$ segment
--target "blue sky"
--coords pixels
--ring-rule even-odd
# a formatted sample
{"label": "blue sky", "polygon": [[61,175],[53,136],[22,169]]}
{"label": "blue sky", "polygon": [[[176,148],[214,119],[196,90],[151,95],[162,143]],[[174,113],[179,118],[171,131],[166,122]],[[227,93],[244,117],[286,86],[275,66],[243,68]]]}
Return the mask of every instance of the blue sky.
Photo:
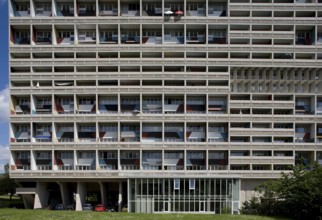
{"label": "blue sky", "polygon": [[8,132],[8,119],[9,109],[8,105],[9,101],[8,84],[8,9],[7,0],[0,0],[0,172],[3,172],[3,165],[7,163],[9,159],[8,150],[8,139],[9,141]]}

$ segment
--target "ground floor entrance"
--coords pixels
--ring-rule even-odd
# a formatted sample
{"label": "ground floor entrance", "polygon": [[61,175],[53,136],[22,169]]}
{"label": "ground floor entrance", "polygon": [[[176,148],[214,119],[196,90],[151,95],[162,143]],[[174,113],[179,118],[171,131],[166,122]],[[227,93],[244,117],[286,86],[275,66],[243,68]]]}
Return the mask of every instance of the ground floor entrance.
{"label": "ground floor entrance", "polygon": [[227,213],[238,213],[239,205],[240,181],[237,179],[229,179],[223,178],[219,179],[203,178],[141,178],[137,179],[128,179],[128,194],[129,212],[145,213],[166,212],[178,212],[197,213],[208,212],[220,214]]}
{"label": "ground floor entrance", "polygon": [[33,182],[20,182],[21,188],[17,189],[17,193],[23,196],[25,207],[35,209],[53,207],[58,204],[63,204],[64,207],[73,207],[77,210],[83,210],[85,204],[89,203],[93,205],[99,204],[103,204],[107,207],[117,211],[141,213],[176,213],[180,212],[189,213],[214,213],[219,214],[230,213],[237,214],[240,206],[240,179],[228,178],[126,178],[122,179],[101,179],[98,181],[61,181],[57,180]]}

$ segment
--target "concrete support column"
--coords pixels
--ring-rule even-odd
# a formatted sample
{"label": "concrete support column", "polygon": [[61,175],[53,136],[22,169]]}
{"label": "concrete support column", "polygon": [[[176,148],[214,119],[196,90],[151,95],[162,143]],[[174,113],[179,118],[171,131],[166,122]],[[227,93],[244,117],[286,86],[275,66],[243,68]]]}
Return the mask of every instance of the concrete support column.
{"label": "concrete support column", "polygon": [[65,208],[68,205],[72,204],[72,201],[71,203],[70,198],[69,194],[70,195],[68,191],[68,188],[66,183],[58,183],[60,187],[62,202]]}
{"label": "concrete support column", "polygon": [[33,195],[28,194],[24,194],[20,196],[22,196],[22,197],[25,209],[33,209],[34,202],[34,198]]}
{"label": "concrete support column", "polygon": [[123,205],[122,202],[123,202],[122,199],[123,190],[122,189],[122,181],[120,181],[119,184],[119,188],[118,203],[118,211],[121,212],[122,206]]}
{"label": "concrete support column", "polygon": [[99,182],[101,195],[101,203],[105,205],[106,207],[107,203],[107,196],[105,184],[104,182]]}
{"label": "concrete support column", "polygon": [[85,205],[86,197],[86,184],[83,182],[78,182],[77,185],[76,202],[76,206],[75,210],[78,211],[82,211],[82,207],[84,203]]}
{"label": "concrete support column", "polygon": [[34,209],[44,208],[48,206],[48,202],[49,194],[46,188],[47,187],[47,183],[37,182],[35,198],[34,203]]}

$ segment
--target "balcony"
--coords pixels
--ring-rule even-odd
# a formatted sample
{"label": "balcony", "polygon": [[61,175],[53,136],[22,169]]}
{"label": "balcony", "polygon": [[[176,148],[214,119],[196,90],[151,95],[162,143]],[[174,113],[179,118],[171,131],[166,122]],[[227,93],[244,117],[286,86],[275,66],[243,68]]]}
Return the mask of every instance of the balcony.
{"label": "balcony", "polygon": [[52,125],[50,124],[46,124],[34,123],[33,127],[34,131],[33,134],[33,138],[35,141],[36,142],[52,142]]}
{"label": "balcony", "polygon": [[221,123],[215,124],[211,124],[210,122],[208,129],[208,142],[227,142],[228,140],[228,124],[219,124]]}
{"label": "balcony", "polygon": [[52,15],[52,6],[51,1],[47,1],[37,2],[36,0],[35,5],[35,16],[38,17],[51,17]]}
{"label": "balcony", "polygon": [[140,97],[138,96],[121,96],[121,110],[120,108],[121,113],[129,114],[138,113],[140,112]]}
{"label": "balcony", "polygon": [[30,114],[30,98],[28,97],[12,97],[12,101],[15,109],[11,110],[11,114],[15,114],[19,115]]}
{"label": "balcony", "polygon": [[209,25],[208,28],[208,44],[227,44],[227,36],[228,30],[227,32],[228,27],[225,25]]}
{"label": "balcony", "polygon": [[36,102],[35,111],[34,109],[33,114],[52,114],[52,102],[51,97],[35,97],[35,104]]}
{"label": "balcony", "polygon": [[35,154],[35,159],[37,170],[52,170],[52,155],[51,151],[36,151]]}
{"label": "balcony", "polygon": [[11,170],[29,170],[31,169],[30,158],[30,152],[28,151],[14,151],[12,152],[14,160],[14,165],[11,166]]}
{"label": "balcony", "polygon": [[189,170],[206,170],[206,157],[205,152],[201,151],[188,151],[186,157],[186,169]]}
{"label": "balcony", "polygon": [[96,168],[96,159],[95,151],[79,151],[76,153],[77,157],[76,166],[76,170],[86,171],[87,170],[95,170]]}
{"label": "balcony", "polygon": [[186,141],[189,142],[205,142],[206,138],[206,132],[205,125],[203,124],[192,123],[188,123],[186,129]]}
{"label": "balcony", "polygon": [[74,114],[74,98],[71,96],[56,96],[55,99],[55,111],[59,114]]}
{"label": "balcony", "polygon": [[38,25],[40,26],[35,26],[33,27],[33,31],[34,35],[33,42],[35,45],[51,45],[52,43],[52,34],[51,27],[47,26],[42,26]]}
{"label": "balcony", "polygon": [[124,123],[122,124],[121,125],[121,133],[120,138],[121,136],[121,142],[140,142],[140,125],[137,123]]}
{"label": "balcony", "polygon": [[164,3],[164,15],[166,20],[166,17],[175,16],[176,16],[176,19],[180,19],[184,14],[184,4],[181,2],[174,2],[169,0],[165,0]]}
{"label": "balcony", "polygon": [[226,114],[227,112],[227,97],[223,97],[219,96],[218,97],[210,96],[208,100],[208,113],[211,114]]}
{"label": "balcony", "polygon": [[62,17],[73,17],[75,14],[74,6],[74,2],[73,1],[57,0],[56,12],[57,16]]}
{"label": "balcony", "polygon": [[72,124],[56,124],[56,137],[59,143],[60,142],[74,142],[74,125]]}
{"label": "balcony", "polygon": [[121,151],[120,155],[120,159],[121,169],[124,170],[140,170],[140,152],[138,151]]}
{"label": "balcony", "polygon": [[183,96],[165,96],[164,103],[164,113],[167,114],[183,114],[184,112],[184,100]]}
{"label": "balcony", "polygon": [[220,17],[227,16],[227,2],[216,2],[212,0],[208,2],[208,16]]}
{"label": "balcony", "polygon": [[54,163],[57,169],[60,170],[74,170],[74,155],[73,151],[55,151],[54,156]]}
{"label": "balcony", "polygon": [[94,27],[90,26],[87,27],[85,24],[84,27],[82,29],[78,29],[78,31],[77,40],[79,44],[96,44],[96,29],[95,31]]}
{"label": "balcony", "polygon": [[310,45],[315,44],[315,36],[316,32],[315,31],[315,27],[313,26],[297,26],[296,29],[296,39],[295,44],[298,45]]}
{"label": "balcony", "polygon": [[162,142],[162,124],[160,123],[154,123],[152,124],[146,123],[143,124],[142,135],[142,142]]}
{"label": "balcony", "polygon": [[311,105],[311,97],[296,97],[295,104],[295,114],[298,115],[303,115],[312,114]]}
{"label": "balcony", "polygon": [[295,143],[313,143],[314,141],[314,134],[311,133],[311,131],[314,131],[314,125],[306,124],[296,124],[295,131]]}
{"label": "balcony", "polygon": [[206,98],[201,96],[187,96],[186,110],[186,114],[205,114],[206,112]]}
{"label": "balcony", "polygon": [[30,124],[12,124],[11,126],[13,137],[11,134],[11,138],[10,142],[30,142],[31,134],[30,129],[31,131]]}
{"label": "balcony", "polygon": [[82,142],[96,142],[96,128],[95,124],[80,124],[78,125],[78,129],[77,136],[79,141]]}
{"label": "balcony", "polygon": [[30,17],[30,2],[20,1],[16,0],[18,1],[9,1],[9,15],[12,17]]}
{"label": "balcony", "polygon": [[164,141],[167,142],[184,142],[184,125],[180,123],[165,123],[164,134]]}
{"label": "balcony", "polygon": [[164,44],[184,44],[185,41],[184,36],[184,31],[182,26],[180,25],[174,25],[168,26],[170,25],[165,25],[164,38]]}
{"label": "balcony", "polygon": [[142,16],[162,16],[162,4],[160,2],[156,1],[155,2],[147,0],[143,0],[142,5]]}
{"label": "balcony", "polygon": [[108,124],[103,123],[99,125],[99,138],[100,142],[117,142],[118,140],[118,125],[113,123],[110,123]]}
{"label": "balcony", "polygon": [[319,165],[322,165],[322,152],[320,151],[321,152],[316,152],[316,160]]}
{"label": "balcony", "polygon": [[85,1],[79,0],[76,2],[77,8],[78,16],[83,17],[88,17],[96,16],[96,5],[94,1],[94,3],[90,1]]}
{"label": "balcony", "polygon": [[316,135],[317,141],[318,143],[322,143],[322,125],[321,124],[317,124],[317,128]]}
{"label": "balcony", "polygon": [[112,0],[108,0],[110,1],[99,1],[99,16],[118,16],[118,1]]}
{"label": "balcony", "polygon": [[140,16],[140,2],[138,0],[134,0],[130,2],[130,1],[125,0],[121,0],[121,16]]}
{"label": "balcony", "polygon": [[206,16],[206,6],[205,2],[200,2],[192,0],[188,0],[186,4],[186,16],[202,17]]}
{"label": "balcony", "polygon": [[162,97],[160,96],[145,96],[144,94],[142,100],[143,98],[142,110],[144,114],[162,114]]}
{"label": "balcony", "polygon": [[95,97],[86,96],[88,97],[83,96],[85,97],[77,97],[78,104],[78,108],[76,109],[76,113],[81,114],[96,114],[96,102]]}
{"label": "balcony", "polygon": [[127,28],[127,26],[121,26],[121,43],[124,44],[140,44],[140,30],[139,26],[135,25],[131,25],[134,26],[133,29],[130,29],[130,27]]}
{"label": "balcony", "polygon": [[162,152],[160,151],[143,151],[142,154],[142,164],[143,170],[162,170]]}
{"label": "balcony", "polygon": [[206,26],[200,25],[187,25],[186,36],[185,44],[205,44],[206,42]]}
{"label": "balcony", "polygon": [[71,26],[56,26],[56,44],[59,45],[74,45],[75,40],[74,33],[74,28]]}
{"label": "balcony", "polygon": [[30,27],[28,26],[11,26],[10,29],[10,40],[11,44],[18,45],[30,45]]}
{"label": "balcony", "polygon": [[314,152],[312,151],[296,151],[295,154],[295,165],[301,165],[308,166],[312,164],[314,160]]}
{"label": "balcony", "polygon": [[118,112],[118,97],[116,96],[99,96],[99,104],[98,109],[100,114],[117,114]]}
{"label": "balcony", "polygon": [[116,151],[99,151],[99,165],[101,170],[118,170],[118,152]]}
{"label": "balcony", "polygon": [[293,137],[274,137],[273,142],[275,143],[279,143],[277,144],[282,143],[293,143]]}
{"label": "balcony", "polygon": [[317,32],[317,42],[316,40],[317,44],[322,44],[322,30],[319,30],[318,34]]}
{"label": "balcony", "polygon": [[227,170],[228,168],[228,151],[209,151],[208,156],[208,170]]}
{"label": "balcony", "polygon": [[230,138],[230,142],[241,143],[246,143],[250,142],[250,137],[238,136],[231,136]]}
{"label": "balcony", "polygon": [[118,29],[117,25],[107,25],[101,26],[100,24],[99,29],[100,36],[99,40],[99,44],[118,44],[118,40],[119,38],[118,33]]}
{"label": "balcony", "polygon": [[165,151],[164,154],[164,160],[163,162],[164,170],[183,170],[184,168],[184,152],[182,151]]}
{"label": "balcony", "polygon": [[150,45],[161,44],[162,44],[162,29],[161,25],[145,25],[147,24],[143,25],[143,29],[142,34],[143,32],[142,39],[142,44]]}

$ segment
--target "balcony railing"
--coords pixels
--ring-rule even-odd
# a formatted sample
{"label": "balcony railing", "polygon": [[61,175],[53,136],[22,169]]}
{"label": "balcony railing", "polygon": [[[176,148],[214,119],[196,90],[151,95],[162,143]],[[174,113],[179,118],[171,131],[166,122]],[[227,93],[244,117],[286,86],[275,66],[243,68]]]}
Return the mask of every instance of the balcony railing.
{"label": "balcony railing", "polygon": [[58,142],[74,142],[74,139],[72,138],[58,138]]}
{"label": "balcony railing", "polygon": [[50,165],[37,165],[37,170],[52,170],[52,166]]}
{"label": "balcony railing", "polygon": [[74,166],[72,165],[58,165],[57,168],[58,166],[58,170],[74,170]]}

